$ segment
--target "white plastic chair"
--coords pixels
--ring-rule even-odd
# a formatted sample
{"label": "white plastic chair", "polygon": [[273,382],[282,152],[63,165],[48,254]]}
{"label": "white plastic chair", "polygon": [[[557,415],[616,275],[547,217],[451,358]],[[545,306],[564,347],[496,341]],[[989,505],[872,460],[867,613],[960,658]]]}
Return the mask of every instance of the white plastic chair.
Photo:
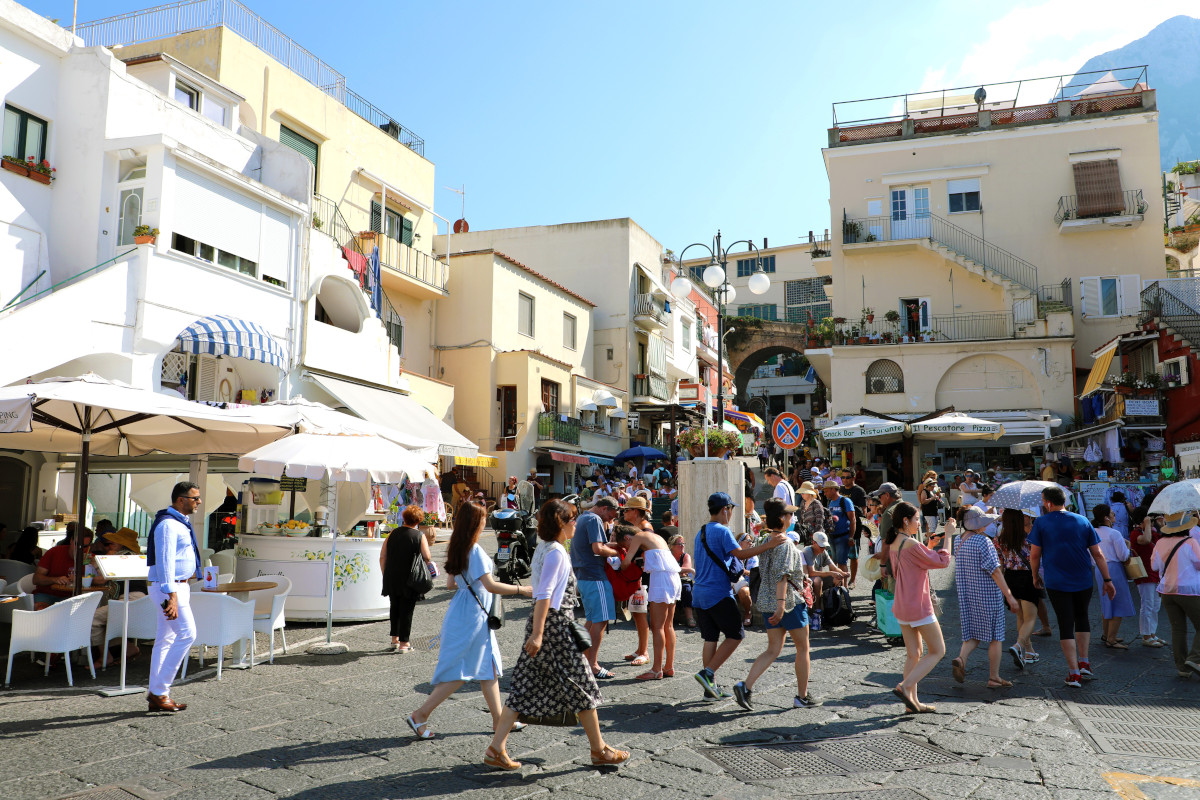
{"label": "white plastic chair", "polygon": [[[129,615],[128,638],[136,640],[154,640],[157,635],[157,609],[151,597],[145,596],[128,602]],[[102,651],[107,652],[110,642],[115,639],[119,640],[123,635],[123,628],[126,609],[126,600],[110,600],[108,606],[109,611]],[[103,669],[107,669],[109,659],[105,657]]]}
{"label": "white plastic chair", "polygon": [[256,633],[267,633],[270,637],[270,652],[269,663],[273,664],[274,634],[276,630],[280,631],[283,643],[283,650],[287,655],[287,649],[284,612],[286,600],[291,588],[291,580],[284,576],[269,576],[277,584],[276,588],[256,591],[249,593],[250,599],[255,605],[253,628]]}
{"label": "white plastic chair", "polygon": [[[248,601],[244,602],[224,594],[197,592],[192,593],[190,602],[197,634],[194,646],[199,647],[199,665],[204,666],[204,648],[208,646],[218,646],[217,679],[221,679],[225,646],[234,644],[242,639],[250,639],[250,665],[253,665],[255,650],[255,636],[253,628],[254,604]],[[185,658],[181,678],[186,678],[188,662]]]}
{"label": "white plastic chair", "polygon": [[6,585],[3,590],[3,595],[10,596],[20,595],[23,590],[22,582],[26,582],[29,587],[24,596],[15,602],[0,605],[0,624],[12,624],[12,613],[17,610],[34,611],[34,600],[32,592],[32,575],[24,576],[20,581]]}
{"label": "white plastic chair", "polygon": [[206,567],[212,565],[211,558],[215,552],[212,548],[201,548],[201,553],[200,551],[202,566]]}
{"label": "white plastic chair", "polygon": [[26,575],[32,575],[35,571],[35,566],[24,562],[10,559],[0,559],[0,578],[4,579],[7,583],[15,583],[20,578]]}
{"label": "white plastic chair", "polygon": [[236,555],[233,550],[224,550],[213,553],[210,559],[212,565],[218,567],[220,574],[233,574],[236,570],[236,564],[237,560]]}
{"label": "white plastic chair", "polygon": [[218,585],[222,585],[234,582],[234,573],[222,573],[218,575]]}
{"label": "white plastic chair", "polygon": [[[19,652],[41,652],[47,654],[44,674],[48,676],[50,664],[49,653],[60,653],[64,655],[69,686],[73,686],[73,677],[70,659],[70,651],[90,648],[91,625],[93,616],[101,598],[101,592],[90,592],[61,601],[41,611],[14,610],[12,617],[12,629],[5,681],[5,685],[10,685],[13,656]],[[96,678],[89,652],[87,661],[92,679]]]}

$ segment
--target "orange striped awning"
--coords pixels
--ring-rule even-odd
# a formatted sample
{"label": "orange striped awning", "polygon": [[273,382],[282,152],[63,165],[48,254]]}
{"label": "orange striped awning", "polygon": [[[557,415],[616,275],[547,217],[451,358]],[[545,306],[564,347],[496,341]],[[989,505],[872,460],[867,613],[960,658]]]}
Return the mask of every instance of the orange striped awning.
{"label": "orange striped awning", "polygon": [[1100,388],[1107,377],[1120,340],[1119,338],[1111,342],[1110,346],[1096,356],[1093,366],[1085,384],[1084,389],[1079,397],[1084,398]]}

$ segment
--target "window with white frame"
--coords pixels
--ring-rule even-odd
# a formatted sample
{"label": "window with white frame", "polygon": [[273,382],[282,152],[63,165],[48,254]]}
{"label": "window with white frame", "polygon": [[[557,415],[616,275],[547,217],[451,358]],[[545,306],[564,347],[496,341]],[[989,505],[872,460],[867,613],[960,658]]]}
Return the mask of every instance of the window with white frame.
{"label": "window with white frame", "polygon": [[124,161],[119,165],[117,245],[121,246],[134,245],[133,231],[141,222],[143,206],[146,167],[138,161]]}
{"label": "window with white frame", "polygon": [[534,317],[535,305],[533,297],[522,292],[519,292],[518,301],[518,332],[529,337],[534,337]]}
{"label": "window with white frame", "polygon": [[1180,385],[1188,385],[1190,381],[1188,358],[1186,356],[1169,359],[1164,361],[1159,364],[1159,371],[1165,383]]}
{"label": "window with white frame", "polygon": [[980,182],[977,178],[947,180],[948,204],[948,212],[952,214],[956,213],[975,212],[981,210]]}
{"label": "window with white frame", "polygon": [[563,317],[563,344],[565,348],[572,350],[576,350],[577,319],[574,315],[564,312]]}
{"label": "window with white frame", "polygon": [[1137,275],[1115,275],[1081,278],[1079,282],[1083,317],[1106,317],[1129,316],[1137,314],[1140,310],[1141,277]]}
{"label": "window with white frame", "polygon": [[176,79],[174,90],[174,99],[192,110],[197,111],[201,111],[201,94],[199,90],[180,80]]}
{"label": "window with white frame", "polygon": [[692,343],[692,327],[690,321],[683,321],[682,324],[680,340],[685,349],[690,347]]}

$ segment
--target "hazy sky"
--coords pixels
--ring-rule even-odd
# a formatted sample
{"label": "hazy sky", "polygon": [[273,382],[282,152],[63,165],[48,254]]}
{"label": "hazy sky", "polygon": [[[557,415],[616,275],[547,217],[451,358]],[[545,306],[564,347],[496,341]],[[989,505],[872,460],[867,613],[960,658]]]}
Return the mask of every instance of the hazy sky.
{"label": "hazy sky", "polygon": [[[406,0],[245,0],[247,6],[349,78],[349,86],[426,140],[425,156],[436,165],[436,211],[452,220],[460,215],[460,198],[444,187],[467,185],[466,217],[474,229],[555,223],[630,216],[676,253],[692,241],[708,241],[719,226],[728,239],[769,237],[772,245],[791,243],[830,226],[827,184],[821,154],[835,101],[1070,73],[1091,57],[1141,37],[1162,21],[1177,14],[1200,15],[1198,0],[1060,0],[993,3],[931,0],[902,3],[859,0],[855,3],[670,1],[609,2],[410,2]],[[153,6],[131,0],[78,0],[81,22]],[[70,24],[72,0],[24,0],[35,11]]]}

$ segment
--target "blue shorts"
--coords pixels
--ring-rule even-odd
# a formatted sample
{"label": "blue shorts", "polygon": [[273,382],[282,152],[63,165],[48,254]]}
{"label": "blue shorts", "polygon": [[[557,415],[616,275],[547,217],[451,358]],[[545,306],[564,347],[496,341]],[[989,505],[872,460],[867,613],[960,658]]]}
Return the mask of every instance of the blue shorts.
{"label": "blue shorts", "polygon": [[587,621],[591,623],[611,622],[615,620],[615,602],[611,584],[606,580],[578,580],[577,585]]}
{"label": "blue shorts", "polygon": [[769,615],[766,619],[766,629],[772,629],[779,628],[789,631],[808,627],[809,623],[808,610],[806,605],[802,603],[798,603],[791,611],[785,613],[781,621],[778,625],[774,625],[769,622]]}
{"label": "blue shorts", "polygon": [[852,559],[857,559],[858,557],[856,538],[848,533],[844,535],[838,535],[830,537],[830,547],[832,551],[832,559],[836,565],[842,566],[846,564]]}

